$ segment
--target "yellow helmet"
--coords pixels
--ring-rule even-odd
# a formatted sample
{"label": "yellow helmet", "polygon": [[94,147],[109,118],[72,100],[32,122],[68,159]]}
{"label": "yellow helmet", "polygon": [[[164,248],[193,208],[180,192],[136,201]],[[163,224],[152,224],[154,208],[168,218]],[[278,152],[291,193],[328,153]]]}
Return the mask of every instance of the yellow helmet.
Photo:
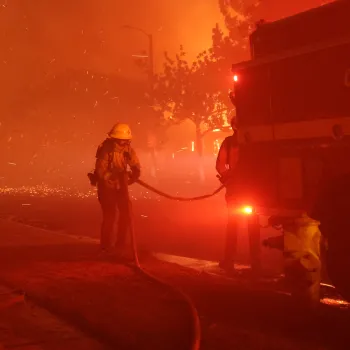
{"label": "yellow helmet", "polygon": [[117,139],[126,140],[131,140],[132,138],[131,130],[129,126],[126,124],[118,123],[113,126],[111,130],[108,134],[109,137]]}

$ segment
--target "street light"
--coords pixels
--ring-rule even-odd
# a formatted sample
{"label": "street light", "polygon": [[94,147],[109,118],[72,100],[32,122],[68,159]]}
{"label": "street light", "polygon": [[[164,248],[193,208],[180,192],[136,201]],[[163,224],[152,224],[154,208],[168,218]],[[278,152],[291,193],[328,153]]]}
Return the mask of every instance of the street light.
{"label": "street light", "polygon": [[[128,25],[124,25],[120,28],[125,29],[127,29],[136,31],[140,32],[145,35],[148,39],[149,46],[148,49],[148,62],[148,74],[149,92],[151,95],[153,90],[154,68],[154,56],[153,39],[153,35],[148,33],[144,30],[140,28]],[[156,178],[156,152],[155,145],[150,144],[152,145],[149,146],[149,150],[151,158],[151,175]],[[152,134],[149,134],[149,139],[152,139]],[[132,55],[135,57],[140,57],[140,55]]]}
{"label": "street light", "polygon": [[148,33],[144,30],[140,28],[128,25],[124,25],[120,28],[124,29],[128,29],[138,31],[147,36],[149,44],[148,53],[148,76],[150,87],[152,88],[153,83],[154,71],[154,56],[153,39],[153,35]]}

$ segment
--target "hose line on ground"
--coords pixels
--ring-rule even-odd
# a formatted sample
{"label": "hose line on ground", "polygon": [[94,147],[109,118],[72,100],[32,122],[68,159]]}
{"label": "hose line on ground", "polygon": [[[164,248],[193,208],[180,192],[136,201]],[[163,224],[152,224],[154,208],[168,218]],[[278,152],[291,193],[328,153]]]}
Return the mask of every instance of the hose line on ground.
{"label": "hose line on ground", "polygon": [[161,196],[172,200],[183,201],[190,201],[201,200],[209,198],[219,193],[219,192],[226,186],[222,185],[216,190],[213,193],[205,195],[193,197],[183,197],[173,196],[163,192],[157,189],[141,180],[137,180],[136,183],[137,183],[143,187]]}
{"label": "hose line on ground", "polygon": [[[191,317],[192,323],[192,337],[190,346],[189,350],[200,350],[201,334],[200,319],[196,308],[189,296],[176,287],[144,270],[139,261],[137,245],[134,228],[134,222],[133,217],[132,204],[129,197],[128,185],[126,183],[124,188],[126,189],[126,194],[128,198],[129,208],[129,224],[132,248],[133,254],[133,258],[135,265],[137,271],[148,279],[169,289],[174,291],[185,301],[189,308],[189,312]],[[195,199],[178,199],[178,197],[170,196],[159,191],[148,185],[139,179],[137,182],[141,185],[158,194],[170,199],[183,200],[189,200],[202,199],[210,197],[219,192],[221,188],[210,195],[198,197],[195,197]]]}

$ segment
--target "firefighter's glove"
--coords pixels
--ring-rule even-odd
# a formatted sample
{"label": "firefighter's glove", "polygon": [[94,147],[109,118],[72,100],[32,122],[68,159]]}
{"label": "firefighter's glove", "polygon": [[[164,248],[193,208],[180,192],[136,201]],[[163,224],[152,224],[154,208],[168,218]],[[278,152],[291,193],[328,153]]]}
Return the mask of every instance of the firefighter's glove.
{"label": "firefighter's glove", "polygon": [[130,171],[128,171],[128,185],[132,185],[134,183],[139,179],[140,175],[140,170],[137,168],[132,168],[132,170]]}
{"label": "firefighter's glove", "polygon": [[216,175],[216,176],[220,182],[222,184],[223,184],[223,180],[222,176],[218,175]]}
{"label": "firefighter's glove", "polygon": [[225,185],[226,185],[230,178],[231,174],[230,175],[229,171],[227,171],[219,175],[217,175],[217,177],[222,184]]}

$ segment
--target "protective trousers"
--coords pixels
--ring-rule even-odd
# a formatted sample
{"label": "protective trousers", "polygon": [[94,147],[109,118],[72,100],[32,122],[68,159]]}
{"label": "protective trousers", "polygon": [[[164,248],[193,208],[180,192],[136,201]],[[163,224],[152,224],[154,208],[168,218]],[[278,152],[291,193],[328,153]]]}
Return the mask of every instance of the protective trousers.
{"label": "protective trousers", "polygon": [[230,214],[230,212],[228,212],[227,226],[226,231],[225,249],[224,252],[224,261],[228,264],[232,264],[235,262],[236,258],[237,251],[238,233],[238,218],[234,215]]}
{"label": "protective trousers", "polygon": [[[224,256],[224,260],[226,264],[234,264],[237,259],[238,228],[238,223],[241,216],[236,214],[232,213],[232,208],[234,205],[227,200],[228,213],[228,217],[226,235],[225,249]],[[250,256],[250,260],[252,271],[256,272],[260,272],[261,268],[261,253],[260,230],[259,221],[257,215],[249,215],[247,219],[247,226],[249,246]]]}
{"label": "protective trousers", "polygon": [[[126,239],[129,227],[129,199],[123,190],[107,189],[103,189],[99,189],[98,194],[98,198],[101,206],[103,217],[101,232],[101,237],[100,241],[102,249],[109,249],[113,247],[115,242],[115,247],[118,249],[123,249],[126,243]],[[115,241],[114,229],[114,226],[116,222],[117,213],[118,213],[117,232],[117,236]]]}
{"label": "protective trousers", "polygon": [[247,228],[249,241],[250,255],[251,266],[253,271],[257,273],[261,272],[261,237],[259,219],[258,215],[252,215],[248,216],[248,224]]}

